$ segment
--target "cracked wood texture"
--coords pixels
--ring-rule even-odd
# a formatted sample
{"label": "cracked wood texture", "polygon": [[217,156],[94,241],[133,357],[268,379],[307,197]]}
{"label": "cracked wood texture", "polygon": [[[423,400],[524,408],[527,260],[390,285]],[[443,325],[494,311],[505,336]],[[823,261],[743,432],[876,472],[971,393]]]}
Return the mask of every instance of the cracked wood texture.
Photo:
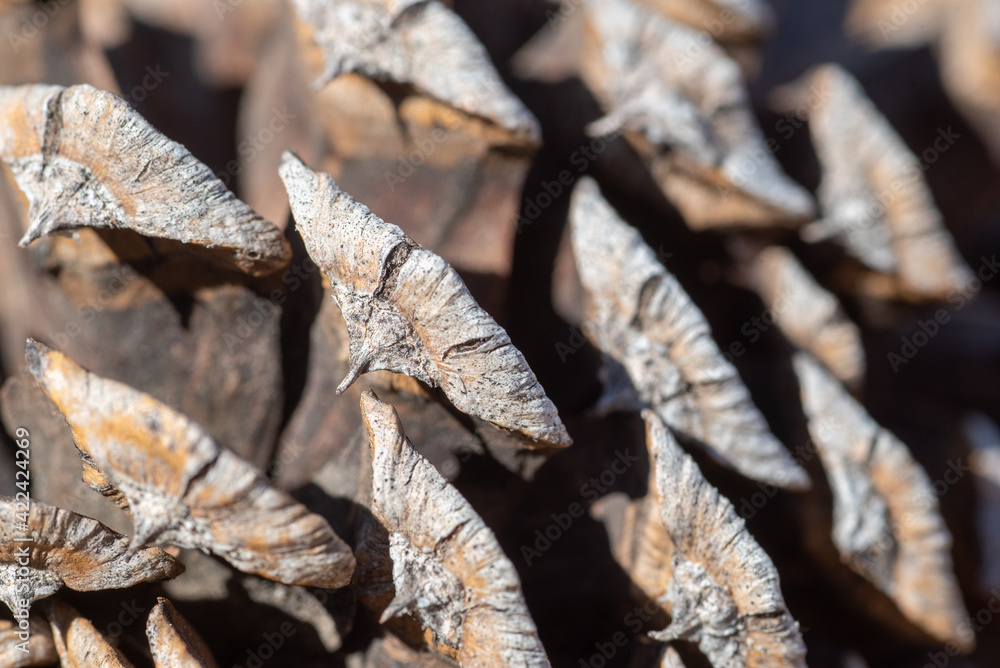
{"label": "cracked wood texture", "polygon": [[938,641],[955,643],[963,652],[971,651],[976,642],[953,570],[951,555],[952,538],[940,514],[936,491],[926,473],[912,457],[905,444],[874,421],[857,401],[813,359],[801,352],[793,358],[809,430],[830,481],[834,496],[833,539],[844,562],[890,597],[909,620]]}
{"label": "cracked wood texture", "polygon": [[137,544],[155,541],[214,552],[240,570],[289,584],[334,588],[346,586],[356,565],[351,551],[324,520],[275,487],[255,467],[218,444],[197,425],[155,399],[120,383],[93,375],[62,354],[33,341],[28,344],[28,362],[33,375],[69,422],[84,461],[84,479],[94,488],[128,506],[134,525]]}
{"label": "cracked wood texture", "polygon": [[676,205],[691,228],[700,229],[723,226],[799,226],[815,214],[811,195],[786,176],[768,150],[752,111],[739,67],[719,46],[705,42],[707,35],[676,23],[629,0],[593,0],[585,5],[587,43],[582,60],[582,76],[608,114],[590,127],[594,134],[611,134],[621,129],[645,160],[664,194]]}
{"label": "cracked wood texture", "polygon": [[804,94],[807,87],[820,102],[807,107],[811,135],[823,170],[819,196],[823,209],[822,218],[803,230],[809,239],[835,238],[848,252],[874,273],[861,279],[860,292],[886,298],[902,298],[916,301],[943,299],[973,276],[955,247],[921,172],[921,164],[868,98],[858,82],[840,66],[825,65],[808,74],[799,89]]}
{"label": "cracked wood texture", "polygon": [[[95,520],[36,501],[31,501],[27,525],[22,529],[17,514],[23,512],[24,505],[13,498],[0,498],[0,584],[0,597],[12,611],[20,610],[19,599],[31,602],[51,596],[64,586],[77,591],[93,591],[128,588],[138,583],[162,580],[179,575],[184,569],[172,556],[157,548],[136,549],[127,537],[112,531]],[[26,575],[19,583],[20,560],[26,556],[28,561]],[[17,537],[29,537],[29,542],[18,542]]]}
{"label": "cracked wood texture", "polygon": [[160,596],[147,621],[146,632],[154,662],[155,668],[219,668],[203,640],[167,599]]}
{"label": "cracked wood texture", "polygon": [[695,642],[715,668],[805,668],[805,648],[798,625],[787,610],[780,590],[778,573],[771,560],[750,534],[732,504],[705,480],[694,461],[683,452],[655,411],[643,412],[647,430],[647,440],[655,489],[651,491],[659,501],[661,519],[674,545],[671,580],[661,600],[670,609],[671,623],[666,629],[651,634],[654,638],[665,641],[682,640]]}
{"label": "cracked wood texture", "polygon": [[753,282],[766,308],[770,310],[779,327],[792,343],[807,351],[819,360],[840,380],[850,386],[857,386],[863,379],[866,361],[859,328],[845,314],[836,297],[821,286],[800,263],[789,249],[778,246],[769,246],[760,252],[753,264]]}
{"label": "cracked wood texture", "polygon": [[0,88],[0,113],[8,122],[0,128],[0,154],[30,202],[29,227],[20,243],[25,246],[50,233],[85,227],[132,230],[149,238],[204,247],[210,258],[254,276],[272,273],[286,265],[291,253],[281,231],[240,202],[205,165],[194,158],[184,147],[160,134],[119,96],[84,85],[69,87],[35,85]]}
{"label": "cracked wood texture", "polygon": [[792,489],[804,489],[810,484],[807,474],[796,464],[787,450],[770,432],[766,422],[753,403],[735,368],[724,358],[712,338],[708,323],[677,281],[657,260],[654,252],[643,241],[638,232],[623,221],[602,196],[596,182],[584,178],[574,191],[570,216],[573,250],[578,272],[586,294],[587,322],[583,330],[596,346],[626,370],[629,383],[643,403],[655,409],[671,427],[699,441],[724,464],[750,478]]}
{"label": "cracked wood texture", "polygon": [[388,532],[395,596],[382,615],[383,622],[404,613],[414,617],[428,632],[428,640],[438,651],[457,659],[461,666],[492,668],[508,666],[547,668],[550,664],[522,596],[518,573],[503,552],[494,535],[459,492],[446,481],[411,445],[393,408],[369,392],[362,396],[362,408],[372,448],[372,511]]}
{"label": "cracked wood texture", "polygon": [[571,442],[556,409],[506,332],[476,303],[456,271],[442,258],[412,242],[398,227],[384,222],[342,190],[329,175],[311,171],[293,154],[287,154],[281,169],[296,221],[310,256],[329,279],[350,334],[351,370],[336,391],[342,393],[361,375],[370,371],[387,370],[412,376],[433,387],[440,387],[457,409],[524,436],[529,447],[567,447]]}

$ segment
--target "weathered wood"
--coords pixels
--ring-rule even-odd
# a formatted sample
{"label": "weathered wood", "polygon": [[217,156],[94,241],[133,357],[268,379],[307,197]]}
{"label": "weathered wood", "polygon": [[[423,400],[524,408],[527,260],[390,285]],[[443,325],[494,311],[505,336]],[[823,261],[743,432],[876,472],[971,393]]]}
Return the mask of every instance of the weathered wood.
{"label": "weathered wood", "polygon": [[813,198],[783,173],[767,146],[752,111],[739,67],[702,32],[679,25],[628,0],[595,0],[586,4],[588,46],[583,50],[582,77],[601,102],[608,115],[590,127],[594,134],[611,134],[621,130],[644,158],[664,194],[678,207],[687,223],[696,229],[724,226],[798,226],[814,215]]}
{"label": "weathered wood", "polygon": [[595,345],[625,369],[629,383],[641,401],[655,409],[670,426],[694,438],[728,466],[749,477],[792,489],[808,488],[809,478],[770,431],[766,422],[753,403],[735,368],[724,358],[712,338],[709,325],[673,275],[662,266],[636,230],[627,225],[602,197],[597,184],[588,178],[579,183],[573,195],[570,217],[574,255],[587,299],[587,323],[583,330]]}
{"label": "weathered wood", "polygon": [[361,374],[382,369],[404,373],[442,390],[457,409],[524,436],[535,447],[568,446],[571,442],[556,409],[505,331],[476,303],[455,270],[439,256],[413,243],[397,226],[385,223],[341,189],[329,175],[313,172],[292,154],[287,154],[281,170],[299,229],[310,255],[330,281],[350,334],[351,370],[336,391],[344,392]]}
{"label": "weathered wood", "polygon": [[204,641],[166,598],[159,597],[147,620],[146,631],[150,646],[155,668],[218,668]]}
{"label": "weathered wood", "polygon": [[841,67],[827,64],[808,74],[800,87],[804,91],[808,87],[817,103],[807,107],[810,130],[824,173],[818,194],[823,208],[822,218],[802,231],[809,240],[834,238],[874,274],[861,278],[860,291],[874,296],[914,300],[943,299],[952,291],[961,288],[972,275],[956,249],[924,179],[919,162],[864,93],[859,83]]}
{"label": "weathered wood", "polygon": [[383,622],[404,613],[412,616],[428,631],[430,644],[443,653],[457,659],[462,666],[490,668],[503,666],[548,667],[549,662],[521,593],[519,577],[491,531],[463,497],[409,443],[394,409],[369,392],[362,396],[362,409],[369,434],[373,460],[373,512],[389,532],[389,547],[393,565],[394,598],[382,615]]}
{"label": "weathered wood", "polygon": [[750,534],[732,504],[707,482],[692,459],[683,452],[655,411],[646,410],[643,414],[647,427],[647,442],[662,521],[674,545],[671,580],[662,600],[668,607],[672,618],[668,628],[650,635],[663,641],[682,640],[695,642],[716,668],[744,668],[805,667],[805,648],[798,625],[787,610],[780,590],[778,573],[771,560]]}
{"label": "weathered wood", "polygon": [[812,358],[801,352],[794,359],[809,431],[829,478],[834,497],[833,539],[843,562],[889,596],[910,621],[941,642],[953,642],[966,653],[974,647],[975,640],[952,567],[951,536],[939,512],[937,496],[926,473],[912,457],[905,444],[874,421],[860,404]]}
{"label": "weathered wood", "polygon": [[332,588],[342,587],[348,582],[356,564],[351,551],[324,520],[273,486],[255,467],[218,444],[196,424],[156,400],[125,385],[93,375],[62,354],[29,341],[28,356],[31,373],[69,421],[85,464],[85,479],[101,493],[119,496],[128,506],[134,523],[136,544],[157,541],[194,549],[206,549],[220,556],[240,570],[285,583]]}
{"label": "weathered wood", "polygon": [[84,85],[69,87],[36,85],[0,88],[0,114],[8,122],[0,127],[0,157],[8,164],[18,184],[30,201],[29,227],[20,244],[25,246],[47,234],[84,227],[132,230],[163,243],[176,242],[204,247],[208,257],[253,275],[270,274],[286,265],[291,253],[281,231],[234,197],[205,165],[196,160],[183,146],[164,137],[118,96]]}
{"label": "weathered wood", "polygon": [[[92,591],[127,588],[141,582],[157,581],[177,576],[184,569],[172,556],[157,548],[139,549],[124,536],[112,531],[95,520],[36,501],[31,502],[27,523],[22,523],[18,517],[25,507],[12,497],[0,498],[0,578],[0,597],[14,613],[22,608],[18,601],[32,602],[50,596],[64,586],[77,591]],[[16,541],[20,537],[31,538],[26,542]],[[27,556],[18,552],[27,549]],[[26,558],[27,564],[20,563]]]}

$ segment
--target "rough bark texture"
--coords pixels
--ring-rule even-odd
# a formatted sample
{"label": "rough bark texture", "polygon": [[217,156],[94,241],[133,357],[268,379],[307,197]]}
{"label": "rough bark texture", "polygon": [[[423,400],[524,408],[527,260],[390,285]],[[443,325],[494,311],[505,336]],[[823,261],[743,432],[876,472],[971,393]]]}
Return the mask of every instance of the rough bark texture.
{"label": "rough bark texture", "polygon": [[783,247],[772,246],[763,250],[756,259],[753,280],[764,304],[771,312],[782,332],[797,346],[807,351],[823,363],[838,379],[851,386],[857,386],[863,379],[866,363],[859,328],[847,317],[835,296],[820,286],[789,250]]}
{"label": "rough bark texture", "polygon": [[30,202],[29,227],[20,245],[27,245],[47,234],[83,227],[129,229],[151,238],[205,247],[212,258],[253,275],[270,274],[286,265],[291,254],[279,230],[232,195],[204,164],[195,159],[184,147],[159,133],[121,98],[87,85],[69,87],[35,85],[0,89],[0,114],[8,121],[0,130],[0,156],[7,164]]}
{"label": "rough bark texture", "polygon": [[570,217],[574,255],[587,298],[587,323],[583,329],[594,344],[627,371],[627,379],[643,403],[655,409],[671,427],[698,440],[725,464],[751,478],[794,489],[808,487],[808,476],[793,460],[782,444],[772,435],[733,366],[723,356],[714,342],[707,322],[676,280],[657,260],[655,252],[646,245],[637,231],[626,224],[603,198],[596,183],[585,178],[574,191]]}
{"label": "rough bark texture", "polygon": [[491,531],[463,497],[410,445],[394,409],[369,392],[362,397],[362,408],[369,433],[373,460],[373,512],[389,533],[395,595],[382,617],[383,621],[407,613],[430,632],[429,642],[438,650],[457,659],[462,666],[492,668],[503,666],[549,667],[548,660],[522,596],[519,577]]}
{"label": "rough bark texture", "polygon": [[[19,611],[19,600],[31,602],[51,596],[64,586],[77,591],[94,591],[126,588],[142,582],[157,581],[177,576],[184,570],[173,557],[158,548],[136,549],[127,538],[105,527],[95,520],[35,501],[31,502],[27,523],[23,524],[16,514],[23,512],[24,504],[9,498],[0,498],[0,584],[0,599],[13,611]],[[24,554],[18,552],[27,548],[27,575],[18,574]],[[31,538],[26,542],[16,540],[23,537]]]}
{"label": "rough bark texture", "polygon": [[219,668],[203,640],[167,599],[160,597],[147,620],[146,632],[154,662],[156,668]]}
{"label": "rough bark texture", "polygon": [[784,175],[772,155],[764,147],[764,140],[751,110],[739,66],[717,45],[704,43],[701,34],[626,0],[594,0],[586,5],[589,45],[584,54],[582,74],[587,83],[601,101],[608,115],[590,127],[596,134],[610,134],[623,130],[646,160],[661,189],[680,210],[690,227],[800,225],[815,213],[811,195]]}
{"label": "rough bark texture", "polygon": [[940,641],[951,641],[967,652],[976,644],[951,565],[951,536],[940,514],[937,496],[926,473],[913,459],[905,444],[875,422],[857,402],[818,363],[802,352],[794,360],[809,428],[834,493],[833,538],[843,561],[889,596],[912,622]]}
{"label": "rough bark texture", "polygon": [[819,193],[823,211],[822,218],[807,229],[810,239],[835,238],[864,265],[878,273],[861,286],[863,292],[883,297],[901,297],[914,300],[942,299],[963,285],[972,275],[955,248],[921,172],[921,164],[867,97],[856,80],[837,65],[822,66],[808,76],[801,89],[808,87],[821,103],[807,107],[811,133],[823,170]]}
{"label": "rough bark texture", "polygon": [[672,619],[668,628],[650,635],[662,641],[683,640],[695,642],[716,668],[763,668],[786,667],[805,668],[805,648],[798,625],[787,611],[780,589],[778,573],[771,560],[749,533],[731,503],[706,481],[694,461],[684,453],[656,413],[646,410],[643,415],[647,426],[647,443],[662,521],[675,547],[672,563],[673,575],[662,601],[668,605]]}
{"label": "rough bark texture", "polygon": [[324,520],[275,487],[252,465],[219,445],[196,424],[156,400],[125,385],[92,375],[63,355],[29,341],[28,364],[38,382],[67,418],[84,461],[84,477],[97,491],[117,496],[127,504],[135,526],[135,541],[139,544],[154,541],[213,552],[243,571],[286,583],[333,588],[347,584],[356,564],[350,550]]}
{"label": "rough bark texture", "polygon": [[404,373],[442,390],[458,409],[525,436],[539,446],[568,446],[571,442],[556,409],[505,331],[477,304],[458,275],[442,258],[412,242],[398,227],[384,222],[340,188],[329,175],[313,172],[292,154],[286,155],[281,171],[297,222],[311,257],[329,279],[350,333],[351,370],[336,391],[344,392],[361,374],[382,369]]}

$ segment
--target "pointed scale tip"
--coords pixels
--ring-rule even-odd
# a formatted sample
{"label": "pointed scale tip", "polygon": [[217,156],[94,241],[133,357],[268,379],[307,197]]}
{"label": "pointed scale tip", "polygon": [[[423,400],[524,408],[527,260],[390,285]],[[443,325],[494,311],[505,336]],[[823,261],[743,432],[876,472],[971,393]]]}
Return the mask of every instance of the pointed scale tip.
{"label": "pointed scale tip", "polygon": [[283,180],[287,180],[296,172],[301,173],[303,170],[308,169],[303,160],[294,152],[287,149],[283,151],[279,168],[279,172]]}
{"label": "pointed scale tip", "polygon": [[28,338],[26,342],[26,359],[30,372],[38,379],[44,372],[44,368],[47,357],[52,351],[49,347],[32,338]]}
{"label": "pointed scale tip", "polygon": [[19,241],[18,245],[23,248],[27,247],[36,240],[43,236],[39,234],[32,229],[29,229]]}
{"label": "pointed scale tip", "polygon": [[366,350],[357,356],[357,359],[352,360],[351,368],[348,374],[341,383],[336,390],[337,397],[341,395],[362,375],[367,372],[368,367],[375,357],[375,352],[371,350]]}
{"label": "pointed scale tip", "polygon": [[398,597],[393,599],[383,612],[378,623],[383,624],[388,622],[398,615],[406,613],[408,610],[408,605],[400,601]]}

